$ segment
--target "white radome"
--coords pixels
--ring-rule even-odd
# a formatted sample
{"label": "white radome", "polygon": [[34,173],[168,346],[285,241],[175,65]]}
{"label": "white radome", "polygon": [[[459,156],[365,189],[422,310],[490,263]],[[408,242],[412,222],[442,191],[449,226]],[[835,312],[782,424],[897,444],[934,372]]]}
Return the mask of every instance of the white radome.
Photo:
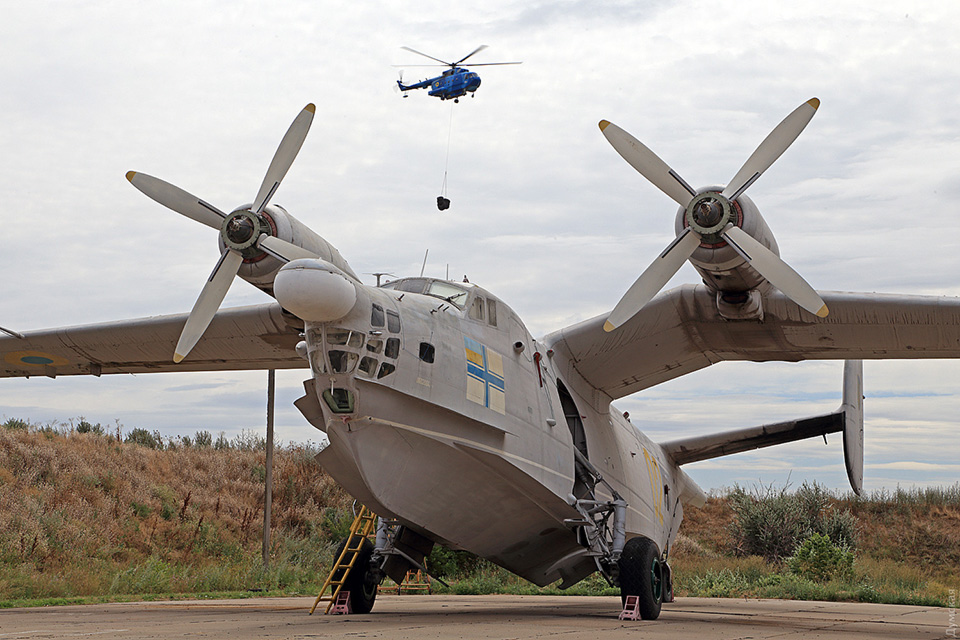
{"label": "white radome", "polygon": [[340,319],[349,313],[357,301],[357,292],[354,283],[335,266],[320,259],[298,259],[290,262],[280,269],[274,281],[274,294],[281,306],[303,320],[313,322],[326,322]]}

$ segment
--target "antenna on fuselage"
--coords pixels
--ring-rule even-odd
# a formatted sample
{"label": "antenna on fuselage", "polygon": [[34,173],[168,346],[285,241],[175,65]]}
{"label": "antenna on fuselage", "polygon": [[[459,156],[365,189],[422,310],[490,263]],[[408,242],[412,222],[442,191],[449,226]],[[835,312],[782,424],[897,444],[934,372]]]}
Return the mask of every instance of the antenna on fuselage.
{"label": "antenna on fuselage", "polygon": [[425,254],[420,274],[420,277],[423,277],[425,270],[427,259],[429,253],[429,249],[427,249],[425,253]]}

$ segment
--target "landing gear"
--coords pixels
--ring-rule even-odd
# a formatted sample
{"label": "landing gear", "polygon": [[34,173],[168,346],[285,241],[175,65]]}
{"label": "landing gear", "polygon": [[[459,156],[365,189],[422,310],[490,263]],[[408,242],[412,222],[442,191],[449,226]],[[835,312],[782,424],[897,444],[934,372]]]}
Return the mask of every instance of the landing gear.
{"label": "landing gear", "polygon": [[626,542],[618,562],[621,597],[624,605],[628,596],[638,596],[640,614],[643,619],[653,620],[659,616],[666,586],[664,578],[667,571],[660,559],[659,551],[656,544],[647,537],[635,537]]}
{"label": "landing gear", "polygon": [[[350,608],[352,613],[369,613],[372,609],[376,598],[378,587],[381,577],[371,566],[370,560],[374,549],[373,543],[365,539],[357,555],[354,565],[350,570],[342,587],[342,591],[350,591]],[[345,539],[339,546],[333,558],[339,558],[347,542]],[[335,579],[340,579],[340,574],[334,576]]]}

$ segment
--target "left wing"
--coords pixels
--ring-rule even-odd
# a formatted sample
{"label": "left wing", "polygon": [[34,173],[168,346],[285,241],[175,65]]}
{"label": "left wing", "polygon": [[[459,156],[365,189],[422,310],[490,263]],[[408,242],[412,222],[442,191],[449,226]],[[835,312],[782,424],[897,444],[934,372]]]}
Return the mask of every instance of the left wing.
{"label": "left wing", "polygon": [[686,285],[657,296],[621,327],[609,333],[603,330],[606,314],[557,331],[543,338],[547,347],[568,356],[581,377],[614,400],[725,360],[774,361],[940,358],[960,358],[960,298],[882,294],[818,292],[831,311],[825,319],[812,315],[778,292],[764,297],[762,321],[729,321],[718,314],[714,293],[702,285]]}
{"label": "left wing", "polygon": [[306,362],[296,354],[295,348],[300,339],[300,331],[276,302],[222,310],[216,314],[202,337],[187,359],[178,364],[172,362],[174,350],[188,314],[180,314],[28,332],[22,338],[0,335],[0,377],[58,376],[65,375],[191,371],[286,369],[306,367]]}

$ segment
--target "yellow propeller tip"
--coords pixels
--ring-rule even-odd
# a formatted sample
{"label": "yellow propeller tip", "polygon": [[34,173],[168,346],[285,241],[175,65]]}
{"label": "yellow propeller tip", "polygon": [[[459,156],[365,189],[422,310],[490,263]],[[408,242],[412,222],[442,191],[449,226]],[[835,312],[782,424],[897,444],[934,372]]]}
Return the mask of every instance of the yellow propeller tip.
{"label": "yellow propeller tip", "polygon": [[816,313],[817,316],[823,318],[827,316],[829,312],[829,311],[826,305],[824,304]]}
{"label": "yellow propeller tip", "polygon": [[174,363],[179,363],[187,356],[176,353],[175,353],[173,360]]}
{"label": "yellow propeller tip", "polygon": [[310,104],[306,105],[305,110],[311,113],[315,113],[316,111],[316,106],[312,103],[308,103]]}
{"label": "yellow propeller tip", "polygon": [[127,180],[131,182],[132,183],[135,176],[136,176],[137,172],[135,171],[128,171],[125,175]]}
{"label": "yellow propeller tip", "polygon": [[599,128],[603,131],[611,124],[610,122],[605,120],[601,120],[599,123]]}
{"label": "yellow propeller tip", "polygon": [[613,325],[610,321],[606,321],[603,328],[605,332],[610,332],[617,328]]}
{"label": "yellow propeller tip", "polygon": [[810,99],[807,103],[813,107],[814,109],[818,109],[820,105],[820,100],[815,97]]}

